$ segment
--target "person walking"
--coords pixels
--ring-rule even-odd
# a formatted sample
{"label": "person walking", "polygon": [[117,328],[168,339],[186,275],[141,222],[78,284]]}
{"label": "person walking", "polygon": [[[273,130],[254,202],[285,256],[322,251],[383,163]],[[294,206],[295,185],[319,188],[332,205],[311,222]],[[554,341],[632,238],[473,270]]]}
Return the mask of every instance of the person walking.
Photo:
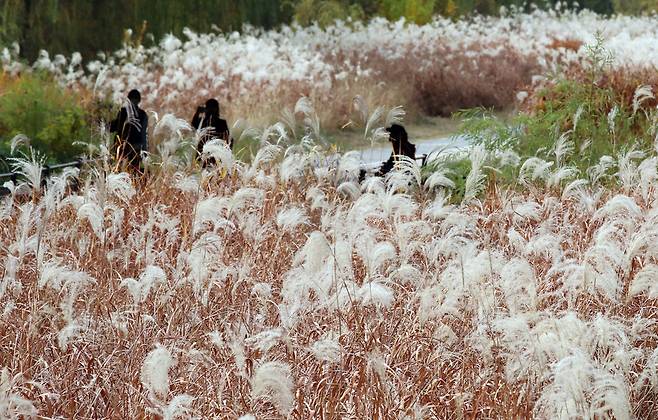
{"label": "person walking", "polygon": [[[232,150],[233,146],[233,140],[230,136],[230,132],[226,120],[220,118],[220,106],[218,101],[214,98],[206,101],[205,106],[199,106],[194,115],[191,124],[196,130],[207,130],[202,133],[197,146],[197,161],[202,161],[203,146],[209,141],[213,139],[221,139],[225,141]],[[204,167],[215,163],[213,157],[203,161]]]}
{"label": "person walking", "polygon": [[114,139],[113,152],[117,162],[117,167],[125,166],[136,172],[141,173],[141,153],[147,150],[147,141],[148,117],[145,111],[139,107],[141,100],[141,95],[138,90],[134,89],[128,93],[128,100],[122,107],[117,116],[110,124],[110,132],[115,135]]}

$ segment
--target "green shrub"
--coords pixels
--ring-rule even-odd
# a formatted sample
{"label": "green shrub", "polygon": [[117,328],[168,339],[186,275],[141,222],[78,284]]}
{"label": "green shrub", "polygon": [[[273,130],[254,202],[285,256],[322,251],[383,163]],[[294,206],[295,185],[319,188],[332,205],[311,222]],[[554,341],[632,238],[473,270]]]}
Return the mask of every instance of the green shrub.
{"label": "green shrub", "polygon": [[434,13],[435,4],[435,0],[382,0],[381,3],[380,10],[381,14],[391,20],[396,20],[403,17],[407,20],[420,24],[430,22]]}
{"label": "green shrub", "polygon": [[556,144],[566,139],[573,143],[573,150],[563,163],[578,168],[582,173],[589,167],[599,161],[602,156],[613,156],[630,147],[649,148],[653,141],[653,127],[657,117],[654,98],[650,92],[642,98],[641,89],[634,93],[640,86],[634,85],[635,76],[629,73],[617,74],[608,67],[611,59],[600,40],[589,48],[591,63],[587,71],[577,71],[566,76],[554,77],[530,93],[530,97],[526,99],[525,112],[520,113],[507,122],[500,121],[484,110],[472,110],[460,113],[464,123],[462,127],[463,133],[492,150],[512,149],[522,157],[536,156],[546,160],[554,160]]}
{"label": "green shrub", "polygon": [[85,116],[85,111],[80,104],[81,100],[77,94],[62,88],[45,76],[26,74],[6,85],[4,92],[0,92],[0,153],[6,155],[12,138],[18,134],[24,134],[30,138],[32,147],[48,158],[49,162],[62,162],[80,155],[83,150],[78,146],[72,145],[76,141],[88,141],[90,137],[90,131]]}

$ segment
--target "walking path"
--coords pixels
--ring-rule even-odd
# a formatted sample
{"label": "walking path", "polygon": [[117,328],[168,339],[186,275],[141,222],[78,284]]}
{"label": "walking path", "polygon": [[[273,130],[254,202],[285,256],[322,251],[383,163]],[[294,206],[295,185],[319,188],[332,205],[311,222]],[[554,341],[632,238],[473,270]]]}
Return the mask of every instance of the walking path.
{"label": "walking path", "polygon": [[[433,139],[420,140],[414,141],[412,138],[411,140],[416,146],[416,156],[427,155],[429,160],[434,156],[449,153],[454,153],[468,149],[470,143],[466,137],[462,136],[452,136],[448,137],[441,137]],[[389,143],[380,143],[373,148],[369,148],[361,150],[361,160],[368,166],[380,163],[387,160],[391,153],[392,149]]]}

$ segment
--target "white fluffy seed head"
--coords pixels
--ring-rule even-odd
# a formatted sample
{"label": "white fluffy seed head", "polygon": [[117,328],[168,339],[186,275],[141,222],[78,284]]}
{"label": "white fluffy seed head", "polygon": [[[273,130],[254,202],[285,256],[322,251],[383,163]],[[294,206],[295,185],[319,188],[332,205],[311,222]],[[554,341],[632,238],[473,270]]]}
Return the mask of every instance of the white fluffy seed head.
{"label": "white fluffy seed head", "polygon": [[257,398],[264,397],[270,400],[282,415],[287,416],[292,410],[294,401],[293,388],[293,379],[292,381],[290,366],[282,362],[274,361],[264,363],[257,368],[252,379],[252,398]]}
{"label": "white fluffy seed head", "polygon": [[169,370],[174,364],[174,358],[168,349],[159,344],[146,356],[141,369],[140,380],[152,396],[159,398],[164,400],[169,392],[170,383],[169,382]]}

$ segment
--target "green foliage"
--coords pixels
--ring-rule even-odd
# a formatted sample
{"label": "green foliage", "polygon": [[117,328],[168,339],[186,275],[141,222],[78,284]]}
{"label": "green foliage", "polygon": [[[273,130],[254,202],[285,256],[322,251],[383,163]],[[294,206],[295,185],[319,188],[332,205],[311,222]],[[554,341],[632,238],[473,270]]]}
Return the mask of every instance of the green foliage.
{"label": "green foliage", "polygon": [[31,60],[36,58],[40,49],[45,49],[52,53],[70,54],[79,50],[86,58],[93,58],[98,51],[111,51],[120,47],[124,29],[131,28],[138,31],[146,21],[146,30],[158,39],[169,32],[180,36],[185,26],[197,31],[209,32],[215,26],[225,31],[240,30],[246,22],[259,27],[270,28],[285,22],[290,22],[292,10],[284,0],[191,0],[187,1],[171,0],[33,0],[29,1],[5,0],[0,3],[0,44],[16,41],[20,43],[23,56]]}
{"label": "green foliage", "polygon": [[90,131],[85,118],[85,110],[79,105],[80,100],[74,93],[63,89],[45,76],[35,75],[24,75],[8,85],[0,97],[0,153],[7,156],[11,140],[16,134],[23,134],[29,137],[34,148],[44,155],[52,162],[62,162],[79,155],[82,151],[80,147],[72,145],[74,141],[83,140],[87,141],[90,136]]}
{"label": "green foliage", "polygon": [[575,167],[582,172],[599,161],[602,156],[615,156],[621,151],[629,147],[649,148],[652,143],[655,122],[658,116],[655,108],[643,109],[640,101],[628,102],[614,85],[602,83],[610,57],[600,39],[593,45],[588,47],[591,64],[590,70],[572,77],[561,77],[551,80],[541,89],[533,93],[533,107],[529,112],[516,115],[510,123],[505,123],[480,110],[473,110],[460,114],[464,118],[463,133],[492,150],[514,149],[522,158],[536,156],[549,161],[556,159],[556,149],[566,140],[573,144],[574,150],[561,163]]}
{"label": "green foliage", "polygon": [[658,10],[658,0],[613,0],[613,6],[615,11],[619,13],[628,14],[636,14],[647,13]]}
{"label": "green foliage", "polygon": [[380,13],[384,16],[391,20],[397,20],[402,17],[403,17],[409,21],[421,24],[431,21],[433,15],[435,10],[436,0],[381,0]]}
{"label": "green foliage", "polygon": [[364,10],[360,4],[349,4],[349,2],[334,0],[300,0],[295,7],[295,13],[294,17],[296,22],[304,26],[317,22],[321,26],[327,26],[339,19],[344,21],[348,19],[357,20],[361,20],[365,19],[365,14]]}

